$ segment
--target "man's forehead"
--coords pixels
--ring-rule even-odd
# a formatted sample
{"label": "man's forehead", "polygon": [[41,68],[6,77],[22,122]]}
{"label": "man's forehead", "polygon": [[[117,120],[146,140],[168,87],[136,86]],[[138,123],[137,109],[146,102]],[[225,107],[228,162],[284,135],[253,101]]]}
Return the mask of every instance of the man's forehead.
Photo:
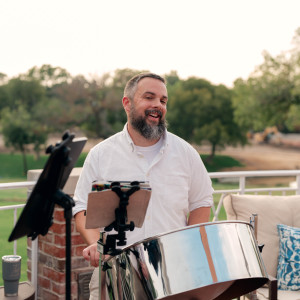
{"label": "man's forehead", "polygon": [[147,77],[140,80],[137,86],[137,90],[141,93],[147,93],[145,92],[155,93],[155,94],[159,92],[165,94],[167,97],[167,89],[165,85],[161,80]]}

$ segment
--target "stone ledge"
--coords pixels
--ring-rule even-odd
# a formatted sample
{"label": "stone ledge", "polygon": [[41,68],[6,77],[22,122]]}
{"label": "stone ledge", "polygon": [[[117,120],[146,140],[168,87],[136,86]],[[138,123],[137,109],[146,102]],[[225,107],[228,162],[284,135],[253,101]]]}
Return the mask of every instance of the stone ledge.
{"label": "stone ledge", "polygon": [[[63,192],[69,195],[73,195],[75,190],[76,185],[80,175],[82,168],[73,168],[65,185],[63,189]],[[35,170],[29,170],[27,174],[27,181],[37,181],[43,170],[44,169],[37,169]]]}

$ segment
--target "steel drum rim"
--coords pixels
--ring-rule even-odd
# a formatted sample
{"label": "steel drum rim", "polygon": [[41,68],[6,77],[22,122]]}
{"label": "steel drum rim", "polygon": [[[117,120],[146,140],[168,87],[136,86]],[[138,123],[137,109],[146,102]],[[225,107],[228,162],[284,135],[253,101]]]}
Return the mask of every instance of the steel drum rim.
{"label": "steel drum rim", "polygon": [[139,244],[153,240],[159,238],[163,236],[166,236],[177,232],[184,231],[188,229],[196,228],[199,227],[216,225],[223,224],[231,224],[233,223],[249,225],[253,230],[253,225],[248,222],[239,220],[221,220],[223,221],[218,221],[201,223],[192,225],[188,225],[180,228],[169,231],[164,232],[147,238],[143,239],[131,244],[127,245],[121,249],[123,250],[121,251],[126,251],[127,249],[138,245]]}

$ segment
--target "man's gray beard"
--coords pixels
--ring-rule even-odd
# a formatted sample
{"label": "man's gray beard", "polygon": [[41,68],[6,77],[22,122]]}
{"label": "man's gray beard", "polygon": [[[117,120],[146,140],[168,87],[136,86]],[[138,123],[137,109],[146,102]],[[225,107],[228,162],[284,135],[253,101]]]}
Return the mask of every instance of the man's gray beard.
{"label": "man's gray beard", "polygon": [[165,119],[159,119],[159,123],[156,125],[149,125],[146,120],[146,117],[140,116],[135,116],[135,112],[133,108],[130,113],[130,123],[134,129],[138,131],[142,136],[148,140],[158,140],[164,133],[167,127],[167,123]]}

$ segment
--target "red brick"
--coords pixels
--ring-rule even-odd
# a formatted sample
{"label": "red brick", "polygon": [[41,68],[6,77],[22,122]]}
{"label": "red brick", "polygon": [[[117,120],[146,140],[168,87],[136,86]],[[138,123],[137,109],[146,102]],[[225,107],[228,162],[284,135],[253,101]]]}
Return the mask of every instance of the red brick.
{"label": "red brick", "polygon": [[39,238],[38,243],[38,249],[42,251],[43,251],[43,244],[44,244]]}
{"label": "red brick", "polygon": [[58,272],[54,270],[50,269],[46,267],[44,267],[43,270],[43,275],[51,280],[56,281],[54,282],[60,283],[65,282],[65,273],[61,272]]}
{"label": "red brick", "polygon": [[41,293],[42,298],[40,299],[47,300],[60,300],[65,299],[65,295],[62,295],[60,296],[54,293],[47,290],[43,290]]}
{"label": "red brick", "polygon": [[46,253],[52,256],[53,257],[60,258],[64,258],[65,256],[65,247],[60,247],[50,244],[48,244],[44,246],[44,253]]}
{"label": "red brick", "polygon": [[60,295],[65,293],[66,289],[66,287],[65,283],[59,283],[53,282],[52,285],[52,291],[57,294],[61,294]]}
{"label": "red brick", "polygon": [[65,210],[61,209],[56,208],[54,212],[53,219],[54,217],[54,222],[65,222],[64,213],[64,211]]}
{"label": "red brick", "polygon": [[85,250],[86,246],[77,246],[75,247],[74,248],[74,253],[72,253],[76,256],[80,256],[81,257],[82,256],[82,252],[84,248]]}
{"label": "red brick", "polygon": [[56,245],[65,246],[66,242],[65,241],[65,235],[61,236],[63,235],[55,235],[54,240],[54,244]]}
{"label": "red brick", "polygon": [[50,289],[51,285],[51,281],[47,278],[39,276],[41,277],[38,278],[38,282],[39,286],[47,289]]}
{"label": "red brick", "polygon": [[65,234],[65,225],[64,223],[60,224],[54,223],[51,227],[51,229],[50,227],[51,232],[58,234]]}
{"label": "red brick", "polygon": [[87,245],[83,238],[82,238],[80,234],[76,235],[72,235],[72,245],[85,245],[83,246],[87,247]]}
{"label": "red brick", "polygon": [[27,270],[30,271],[31,271],[31,265],[32,263],[30,259],[27,259]]}
{"label": "red brick", "polygon": [[49,231],[45,236],[41,236],[39,237],[39,241],[43,242],[47,242],[52,243],[54,242],[54,235],[53,233]]}

